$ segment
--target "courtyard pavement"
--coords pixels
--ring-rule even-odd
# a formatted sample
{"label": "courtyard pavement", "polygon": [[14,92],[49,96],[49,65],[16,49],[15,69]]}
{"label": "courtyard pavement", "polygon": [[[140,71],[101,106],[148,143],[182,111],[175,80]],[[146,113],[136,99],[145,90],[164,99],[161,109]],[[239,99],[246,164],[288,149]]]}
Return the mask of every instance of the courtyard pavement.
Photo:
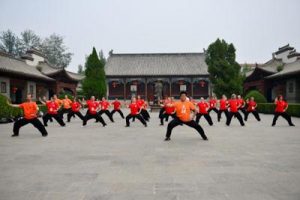
{"label": "courtyard pavement", "polygon": [[233,119],[231,127],[226,127],[223,118],[220,123],[216,122],[216,114],[211,114],[215,125],[210,127],[203,117],[200,121],[210,141],[203,141],[199,135],[191,128],[184,126],[175,127],[170,142],[163,141],[167,126],[159,126],[158,113],[151,113],[151,120],[146,129],[138,120],[128,128],[124,128],[125,122],[116,112],[115,123],[109,122],[107,116],[103,116],[109,126],[103,128],[100,124],[91,119],[86,127],[82,127],[79,118],[75,119],[65,127],[59,127],[56,122],[50,123],[47,129],[50,135],[44,139],[30,124],[20,130],[20,136],[16,138],[11,138],[13,124],[0,124],[0,200],[91,200],[130,199],[143,200],[162,199],[179,200],[183,199],[226,200],[300,200],[300,118],[292,118],[296,127],[289,127],[285,119],[279,118],[276,127],[271,127],[272,115],[261,115],[262,121],[258,123],[251,114],[244,128],[239,125],[237,119]]}

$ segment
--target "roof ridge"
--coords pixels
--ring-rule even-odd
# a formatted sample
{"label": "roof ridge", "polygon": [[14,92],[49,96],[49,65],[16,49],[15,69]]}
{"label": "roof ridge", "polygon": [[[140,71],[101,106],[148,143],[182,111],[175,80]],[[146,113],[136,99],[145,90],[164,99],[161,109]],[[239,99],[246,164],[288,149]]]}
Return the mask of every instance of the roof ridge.
{"label": "roof ridge", "polygon": [[148,55],[194,55],[205,54],[202,52],[185,52],[179,53],[181,52],[177,53],[176,52],[174,53],[114,53],[110,56],[113,56],[118,55],[116,56],[123,55],[131,55],[135,56]]}

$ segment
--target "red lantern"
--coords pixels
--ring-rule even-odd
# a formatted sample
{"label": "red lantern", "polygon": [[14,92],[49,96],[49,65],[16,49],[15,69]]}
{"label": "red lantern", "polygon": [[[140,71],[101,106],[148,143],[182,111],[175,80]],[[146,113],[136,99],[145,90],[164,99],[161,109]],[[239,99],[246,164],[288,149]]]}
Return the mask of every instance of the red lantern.
{"label": "red lantern", "polygon": [[204,87],[205,85],[205,81],[201,80],[199,83],[201,87]]}

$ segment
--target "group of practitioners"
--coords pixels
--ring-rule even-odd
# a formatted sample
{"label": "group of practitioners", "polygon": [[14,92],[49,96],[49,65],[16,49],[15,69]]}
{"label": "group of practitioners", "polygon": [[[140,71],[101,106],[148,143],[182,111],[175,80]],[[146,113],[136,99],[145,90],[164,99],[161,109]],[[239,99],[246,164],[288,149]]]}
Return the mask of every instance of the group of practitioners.
{"label": "group of practitioners", "polygon": [[[104,127],[107,125],[102,116],[105,114],[111,122],[114,122],[113,116],[117,112],[126,122],[126,127],[130,127],[130,121],[137,119],[146,127],[150,119],[148,111],[148,103],[139,96],[131,98],[131,103],[122,103],[117,98],[111,103],[103,97],[101,100],[97,100],[92,95],[89,100],[75,98],[72,101],[66,94],[64,99],[59,99],[56,94],[48,100],[44,97],[38,100],[47,107],[47,112],[42,115],[42,122],[38,119],[39,107],[32,99],[32,94],[27,94],[27,101],[21,104],[11,104],[9,101],[7,102],[10,106],[22,108],[24,116],[15,122],[13,128],[13,137],[19,136],[19,131],[22,126],[30,123],[40,131],[43,137],[48,135],[46,128],[50,119],[52,122],[54,118],[60,126],[65,126],[64,117],[66,113],[67,122],[71,122],[71,119],[76,116],[82,120],[82,126],[84,127],[90,119],[95,119],[95,122],[100,122]],[[218,100],[215,96],[211,96],[208,100],[201,98],[198,102],[189,97],[185,91],[181,92],[179,101],[175,101],[172,97],[167,97],[160,102],[161,109],[159,113],[160,123],[163,127],[165,121],[172,119],[168,124],[166,134],[165,141],[169,141],[171,138],[172,129],[179,125],[186,125],[195,129],[205,141],[208,139],[199,123],[202,115],[210,126],[214,124],[210,114],[213,110],[217,115],[217,121],[220,122],[223,112],[226,119],[226,125],[229,127],[233,117],[237,119],[241,126],[245,126],[245,122],[251,112],[257,121],[261,121],[259,114],[256,109],[257,107],[254,97],[245,100],[239,95],[232,94],[230,100],[224,95]],[[281,116],[288,121],[289,126],[294,126],[290,117],[287,113],[288,103],[283,100],[283,96],[279,95],[273,103],[276,105],[272,125],[274,127],[279,116]],[[129,113],[125,118],[121,108],[124,106],[129,108]],[[82,115],[81,110],[86,107],[87,109],[86,114]],[[114,108],[110,111],[110,107]]]}

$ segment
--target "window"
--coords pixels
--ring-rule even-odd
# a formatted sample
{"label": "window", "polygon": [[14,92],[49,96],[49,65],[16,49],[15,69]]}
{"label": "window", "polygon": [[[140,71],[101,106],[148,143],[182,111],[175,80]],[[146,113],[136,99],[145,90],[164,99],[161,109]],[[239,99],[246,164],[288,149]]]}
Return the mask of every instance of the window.
{"label": "window", "polygon": [[1,93],[6,93],[7,92],[6,87],[6,82],[1,82]]}
{"label": "window", "polygon": [[288,93],[294,93],[294,81],[290,81],[292,82],[288,82]]}
{"label": "window", "polygon": [[186,91],[186,85],[180,85],[180,91]]}
{"label": "window", "polygon": [[135,85],[131,85],[130,89],[132,93],[133,92],[136,92],[137,90],[137,86]]}

